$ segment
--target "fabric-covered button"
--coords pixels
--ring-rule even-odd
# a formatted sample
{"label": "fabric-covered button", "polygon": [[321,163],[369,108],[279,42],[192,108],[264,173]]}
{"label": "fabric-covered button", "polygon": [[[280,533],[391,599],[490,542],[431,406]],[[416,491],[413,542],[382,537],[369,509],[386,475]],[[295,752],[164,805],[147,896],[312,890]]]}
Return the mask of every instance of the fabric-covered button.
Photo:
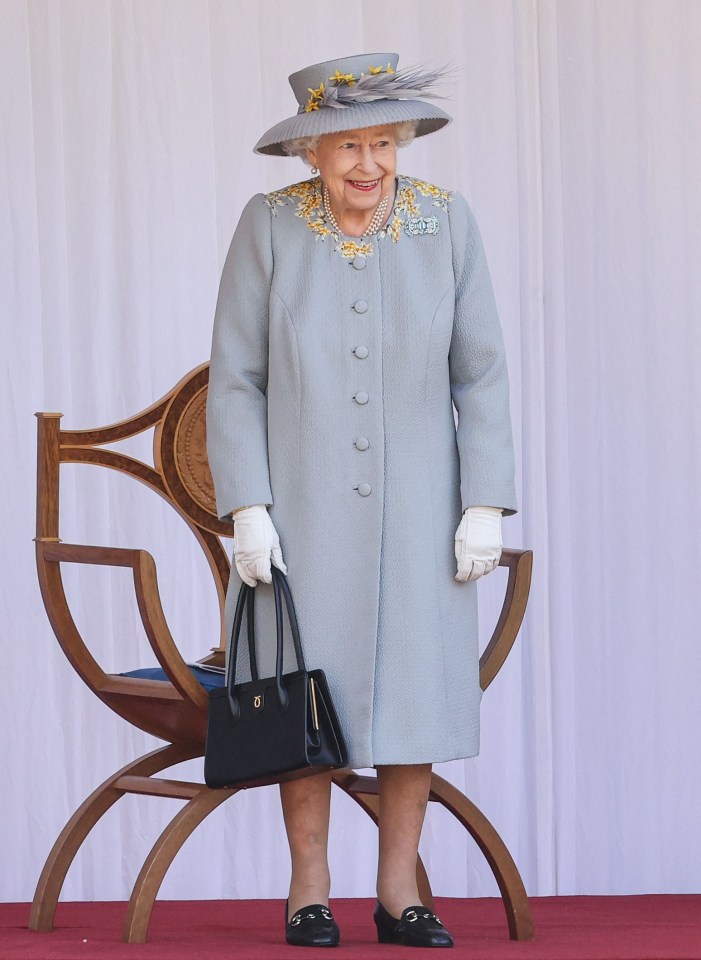
{"label": "fabric-covered button", "polygon": [[352,263],[353,267],[357,270],[361,270],[365,268],[366,264],[366,258],[363,254],[359,254],[354,257]]}
{"label": "fabric-covered button", "polygon": [[368,309],[368,305],[367,301],[361,299],[357,301],[353,304],[353,308],[355,312],[361,314],[365,313]]}
{"label": "fabric-covered button", "polygon": [[367,392],[361,391],[355,394],[354,399],[357,403],[362,405],[367,403],[369,398]]}
{"label": "fabric-covered button", "polygon": [[371,488],[370,484],[366,483],[360,483],[357,488],[358,495],[365,497],[369,496],[371,492]]}
{"label": "fabric-covered button", "polygon": [[364,437],[357,437],[354,442],[356,448],[361,451],[367,450],[369,446],[369,440]]}
{"label": "fabric-covered button", "polygon": [[367,346],[363,345],[358,345],[353,351],[354,355],[358,358],[363,359],[367,358],[369,351]]}

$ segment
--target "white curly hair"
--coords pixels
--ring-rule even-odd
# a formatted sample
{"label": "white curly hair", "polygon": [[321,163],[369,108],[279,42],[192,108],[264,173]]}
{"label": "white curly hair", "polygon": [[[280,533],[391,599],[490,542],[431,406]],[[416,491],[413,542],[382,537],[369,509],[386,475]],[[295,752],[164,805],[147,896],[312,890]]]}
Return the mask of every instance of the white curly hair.
{"label": "white curly hair", "polygon": [[[307,149],[315,150],[322,138],[321,134],[316,136],[300,137],[285,141],[281,145],[286,154],[299,157],[308,167],[312,165],[307,156]],[[395,123],[390,125],[394,131],[397,147],[403,147],[409,145],[415,137],[419,121],[412,120]]]}

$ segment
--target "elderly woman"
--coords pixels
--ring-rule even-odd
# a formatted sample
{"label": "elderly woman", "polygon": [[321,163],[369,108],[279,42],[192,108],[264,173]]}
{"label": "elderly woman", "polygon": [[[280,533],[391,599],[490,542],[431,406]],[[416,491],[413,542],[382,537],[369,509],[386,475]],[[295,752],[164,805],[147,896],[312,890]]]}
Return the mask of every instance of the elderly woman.
{"label": "elderly woman", "polygon": [[[375,922],[380,942],[451,947],[452,936],[420,900],[416,879],[417,850],[429,792],[431,764],[479,753],[479,697],[476,580],[499,564],[502,515],[516,512],[512,440],[504,346],[478,228],[462,195],[397,173],[397,147],[440,129],[451,119],[428,101],[438,74],[398,70],[395,53],[347,57],[309,67],[289,77],[299,112],[266,132],[254,149],[260,154],[297,155],[312,165],[312,178],[251,199],[243,211],[224,267],[214,327],[207,416],[208,449],[220,517],[234,517],[234,566],[225,609],[229,628],[241,581],[257,586],[256,636],[275,636],[270,564],[288,574],[307,662],[326,673],[354,767],[376,767],[379,786],[379,854]],[[320,946],[338,944],[339,930],[328,907],[330,881],[327,854],[331,775],[322,774],[280,786],[293,867],[285,922],[287,943]],[[274,650],[261,651],[262,668],[273,672]]]}

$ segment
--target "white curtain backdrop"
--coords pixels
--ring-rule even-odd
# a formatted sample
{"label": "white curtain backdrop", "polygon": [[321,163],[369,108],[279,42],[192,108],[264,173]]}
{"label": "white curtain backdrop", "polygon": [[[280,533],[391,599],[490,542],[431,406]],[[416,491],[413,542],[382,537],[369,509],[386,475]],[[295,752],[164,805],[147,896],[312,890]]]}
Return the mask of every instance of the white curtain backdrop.
{"label": "white curtain backdrop", "polygon": [[[699,577],[701,550],[696,500],[701,484],[701,180],[701,3],[694,0],[365,0],[343,5],[314,0],[0,0],[2,375],[0,379],[2,546],[1,606],[3,674],[0,899],[30,900],[43,861],[66,819],[88,793],[116,768],[158,744],[106,710],[75,677],[53,638],[38,592],[33,559],[35,410],[60,410],[66,429],[111,423],[148,405],[207,356],[219,274],[237,217],[250,195],[306,176],[299,160],[257,158],[250,148],[267,127],[295,111],[286,75],[308,63],[363,51],[399,51],[403,65],[454,63],[458,68],[448,109],[455,123],[403,152],[399,170],[459,189],[469,198],[483,232],[507,344],[519,473],[520,514],[504,523],[506,543],[535,551],[534,582],[526,625],[506,666],[483,700],[482,754],[476,760],[446,764],[437,770],[467,791],[502,833],[532,895],[701,891]],[[148,548],[156,555],[166,613],[187,656],[200,656],[219,638],[216,599],[207,566],[182,522],[148,491],[94,468],[64,468],[61,535],[66,540]],[[192,835],[161,888],[163,898],[284,897],[288,862],[277,791],[267,788],[233,798]],[[175,801],[126,798],[105,816],[70,870],[63,894],[68,899],[126,898],[148,848],[179,805]],[[66,571],[76,616],[108,670],[151,664],[126,573]],[[425,860],[438,895],[495,895],[497,888],[478,850],[443,812],[431,809],[422,842]],[[341,794],[334,801],[331,852],[334,896],[373,895],[376,828]],[[482,632],[492,630],[504,584],[501,572],[481,584]],[[128,449],[149,459],[149,442],[131,442]],[[183,772],[198,779],[202,765],[192,762]]]}

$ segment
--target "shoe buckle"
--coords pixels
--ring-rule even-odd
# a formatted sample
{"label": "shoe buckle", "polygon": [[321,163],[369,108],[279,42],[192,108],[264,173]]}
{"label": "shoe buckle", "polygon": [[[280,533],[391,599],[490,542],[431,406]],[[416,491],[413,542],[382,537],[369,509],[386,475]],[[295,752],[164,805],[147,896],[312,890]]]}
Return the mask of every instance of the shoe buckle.
{"label": "shoe buckle", "polygon": [[416,911],[412,910],[405,913],[404,919],[409,923],[415,922],[420,918],[433,920],[438,926],[444,926],[440,920],[436,915],[429,912],[426,912],[419,914]]}
{"label": "shoe buckle", "polygon": [[[292,918],[289,922],[291,926],[297,926],[304,920],[312,920],[317,919],[317,912],[309,912],[305,914],[298,912]],[[322,907],[319,912],[324,920],[331,920],[333,919],[328,908]]]}

